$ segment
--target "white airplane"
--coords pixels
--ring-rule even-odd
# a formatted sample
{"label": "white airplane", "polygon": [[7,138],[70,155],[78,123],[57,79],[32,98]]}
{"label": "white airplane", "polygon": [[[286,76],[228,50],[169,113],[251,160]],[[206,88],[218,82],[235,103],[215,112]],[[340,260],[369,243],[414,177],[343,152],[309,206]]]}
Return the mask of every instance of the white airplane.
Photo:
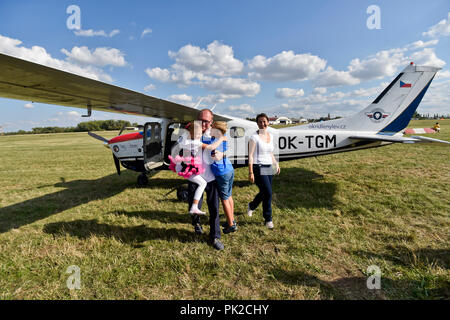
{"label": "white airplane", "polygon": [[[138,178],[138,185],[148,184],[147,174],[154,170],[167,169],[171,151],[186,123],[196,119],[199,110],[122,88],[2,54],[0,54],[0,96],[10,98],[87,109],[87,117],[94,110],[146,116],[161,119],[157,122],[146,122],[142,131],[120,135],[109,140],[92,133],[90,135],[102,141],[112,151],[117,170],[120,175],[120,163],[123,167],[142,173]],[[404,137],[402,132],[407,126],[439,68],[415,65],[411,62],[368,107],[351,117],[278,129],[268,128],[275,138],[277,154],[280,161],[365,149],[399,143],[435,142],[450,145],[450,142],[419,136]],[[228,149],[227,156],[235,167],[244,166],[248,164],[248,138],[258,130],[256,123],[231,116],[214,114],[214,120],[228,121]]]}

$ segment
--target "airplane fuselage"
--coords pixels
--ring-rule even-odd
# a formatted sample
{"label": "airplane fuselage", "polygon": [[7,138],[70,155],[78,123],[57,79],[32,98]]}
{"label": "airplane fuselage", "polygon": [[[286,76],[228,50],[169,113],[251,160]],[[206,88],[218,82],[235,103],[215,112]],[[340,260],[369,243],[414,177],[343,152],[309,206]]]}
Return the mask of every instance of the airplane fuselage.
{"label": "airplane fuselage", "polygon": [[[280,161],[292,160],[302,158],[356,150],[375,147],[390,144],[390,142],[374,141],[360,141],[348,138],[356,133],[353,131],[344,131],[316,129],[308,129],[304,126],[280,129],[271,128],[267,129],[273,135],[275,146],[274,156]],[[168,157],[177,141],[183,132],[183,124],[174,123],[179,128],[172,129],[174,122],[164,118],[161,122],[161,151],[151,159],[145,159],[145,152],[143,131],[130,133],[118,136],[108,141],[107,145],[125,168],[140,172],[155,170],[168,169]],[[258,129],[256,123],[239,119],[229,121],[227,134],[228,147],[227,156],[235,167],[240,167],[248,164],[248,142],[251,136],[256,133]],[[147,137],[151,137],[152,133],[147,129]]]}

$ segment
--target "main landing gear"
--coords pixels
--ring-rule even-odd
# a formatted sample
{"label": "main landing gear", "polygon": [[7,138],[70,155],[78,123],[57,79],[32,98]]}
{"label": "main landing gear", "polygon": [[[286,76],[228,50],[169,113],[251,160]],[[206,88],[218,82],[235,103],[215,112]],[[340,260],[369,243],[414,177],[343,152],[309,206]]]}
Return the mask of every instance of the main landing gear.
{"label": "main landing gear", "polygon": [[137,183],[138,187],[144,187],[148,185],[148,178],[146,174],[145,173],[141,173],[138,177],[137,179]]}

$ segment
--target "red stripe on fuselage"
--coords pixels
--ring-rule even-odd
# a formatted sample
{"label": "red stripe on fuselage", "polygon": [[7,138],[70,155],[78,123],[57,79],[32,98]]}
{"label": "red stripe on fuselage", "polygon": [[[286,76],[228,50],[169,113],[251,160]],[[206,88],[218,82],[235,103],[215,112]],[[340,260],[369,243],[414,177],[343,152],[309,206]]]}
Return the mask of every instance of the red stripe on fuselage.
{"label": "red stripe on fuselage", "polygon": [[108,144],[118,143],[121,142],[133,140],[137,139],[141,139],[144,137],[138,132],[134,133],[131,133],[118,136],[113,138],[108,141]]}

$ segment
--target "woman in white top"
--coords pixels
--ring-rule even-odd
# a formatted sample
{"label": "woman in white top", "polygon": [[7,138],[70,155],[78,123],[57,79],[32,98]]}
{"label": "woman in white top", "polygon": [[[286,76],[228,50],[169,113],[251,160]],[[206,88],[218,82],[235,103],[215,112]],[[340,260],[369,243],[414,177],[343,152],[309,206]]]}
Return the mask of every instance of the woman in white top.
{"label": "woman in white top", "polygon": [[251,216],[253,212],[259,205],[262,201],[263,207],[263,215],[266,225],[269,229],[273,228],[271,201],[272,201],[272,190],[273,170],[272,165],[276,166],[276,173],[280,174],[280,168],[273,154],[274,148],[274,144],[273,135],[267,131],[269,120],[266,114],[264,113],[257,115],[256,120],[259,130],[249,139],[249,179],[251,183],[256,183],[259,189],[259,193],[255,197],[253,201],[248,204],[248,215]]}

